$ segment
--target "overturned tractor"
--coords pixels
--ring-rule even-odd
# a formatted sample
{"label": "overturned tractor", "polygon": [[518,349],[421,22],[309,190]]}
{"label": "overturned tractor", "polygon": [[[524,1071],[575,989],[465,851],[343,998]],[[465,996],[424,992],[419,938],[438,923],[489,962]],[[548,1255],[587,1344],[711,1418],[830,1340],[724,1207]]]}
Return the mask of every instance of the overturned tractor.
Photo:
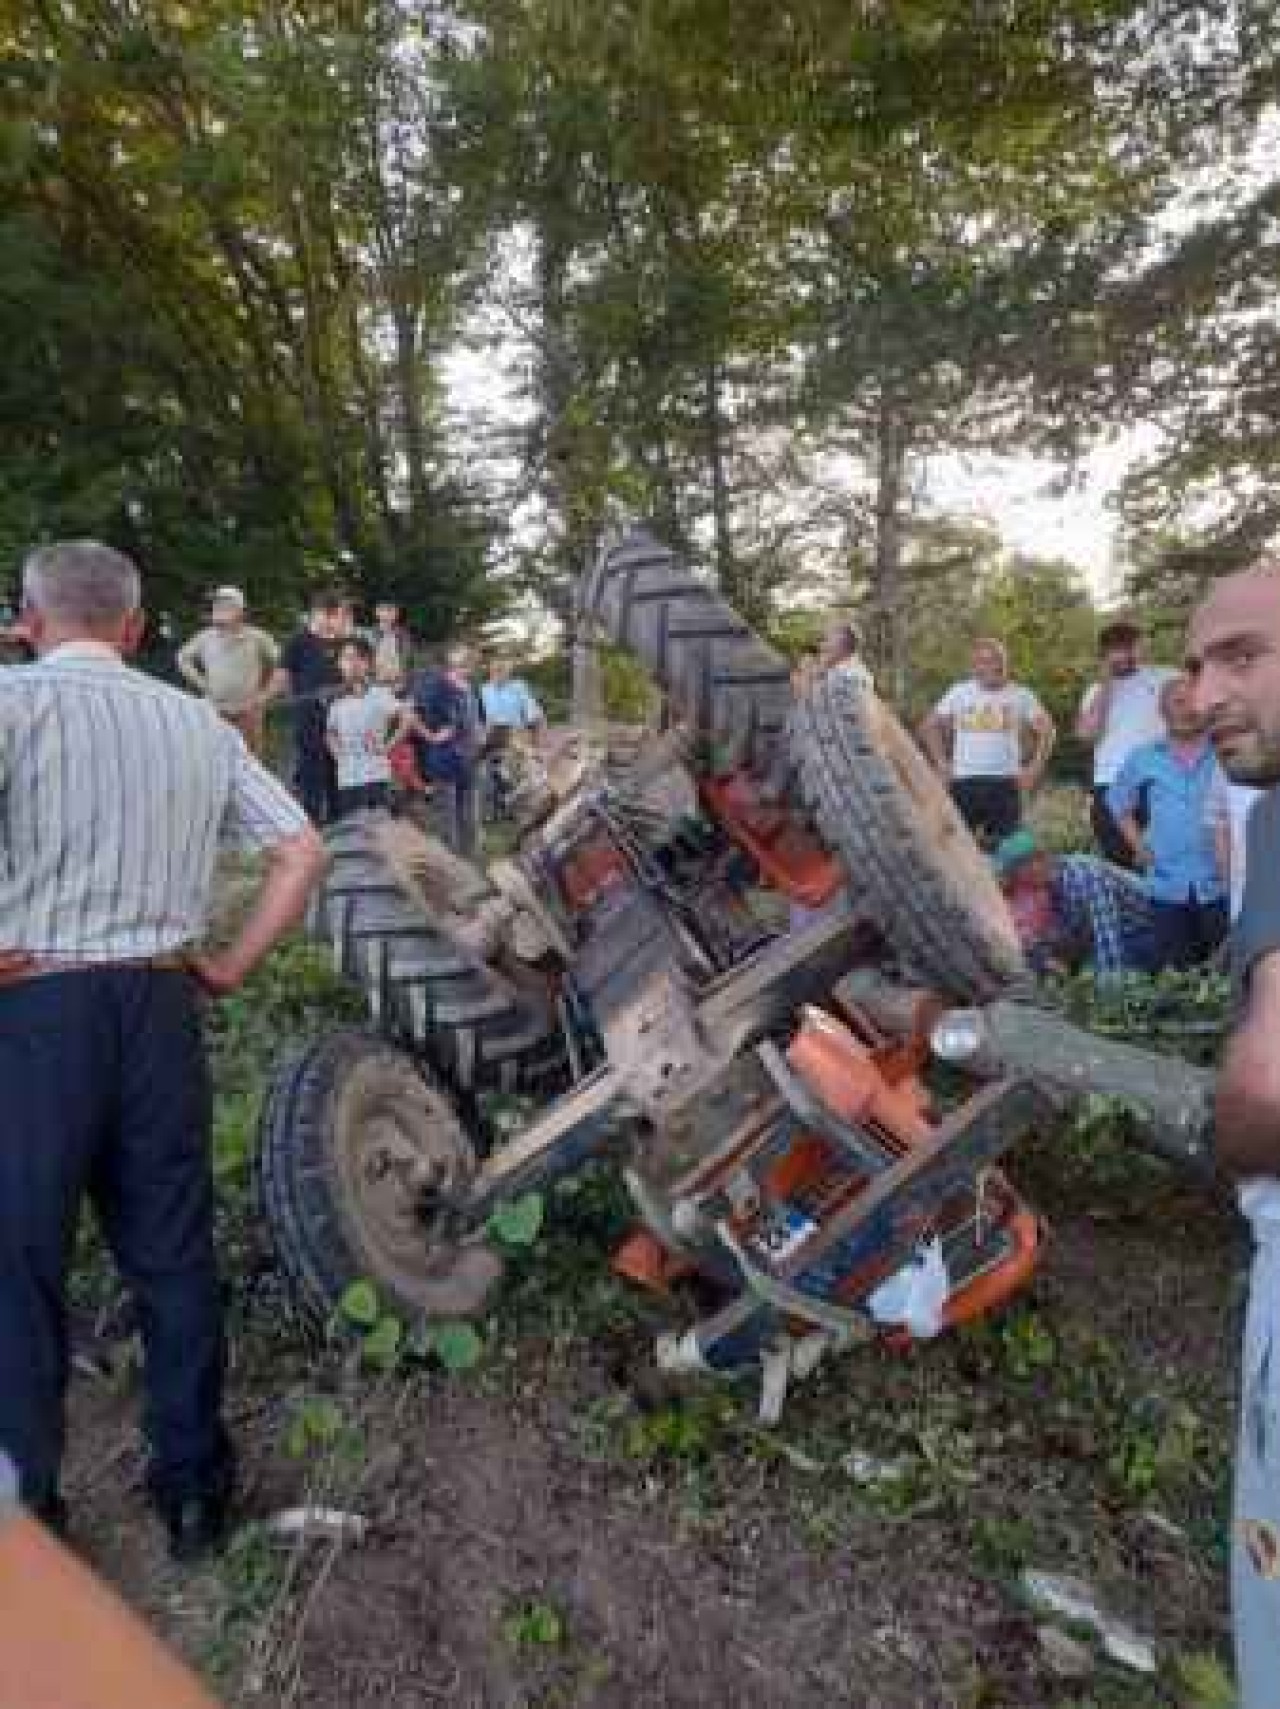
{"label": "overturned tractor", "polygon": [[[771,1403],[826,1350],[874,1337],[928,1334],[996,1308],[1024,1284],[1038,1259],[1040,1221],[996,1163],[1014,1144],[1049,1127],[1062,1100],[1091,1089],[1126,1095],[1147,1110],[1150,1142],[1178,1163],[1204,1167],[1207,1076],[1178,1062],[1095,1039],[1028,1005],[1018,939],[986,862],[908,735],[873,693],[835,672],[794,703],[785,662],[651,536],[638,530],[601,556],[581,590],[583,620],[639,657],[666,698],[670,725],[621,761],[589,763],[561,778],[510,858],[483,872],[458,861],[402,820],[368,814],[330,833],[331,869],[310,924],[367,998],[371,1028],[323,1036],[279,1069],[264,1115],[259,1169],[266,1212],[282,1264],[307,1315],[326,1319],[352,1279],[369,1277],[406,1321],[478,1313],[502,1269],[484,1231],[496,1206],[604,1157],[622,1169],[642,1228],[617,1258],[626,1273],[664,1285],[696,1275],[703,1316],[662,1338],[658,1356],[670,1369],[763,1370]],[[485,1094],[519,1090],[532,1112],[516,1133],[489,1133]],[[932,1056],[972,1070],[966,1089],[940,1104],[925,1084]]]}

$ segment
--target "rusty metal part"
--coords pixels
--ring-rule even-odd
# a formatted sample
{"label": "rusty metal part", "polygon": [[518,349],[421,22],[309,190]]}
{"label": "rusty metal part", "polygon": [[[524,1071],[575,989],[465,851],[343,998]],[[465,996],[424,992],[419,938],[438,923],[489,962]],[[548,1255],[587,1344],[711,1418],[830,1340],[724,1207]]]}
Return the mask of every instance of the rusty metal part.
{"label": "rusty metal part", "polygon": [[[1026,1002],[1004,999],[982,1009],[944,1011],[935,1017],[935,1027],[960,1016],[973,1029],[975,1048],[956,1065],[982,1079],[1009,1073],[1025,1075],[1065,1096],[1103,1095],[1123,1099],[1133,1110],[1136,1131],[1144,1144],[1165,1159],[1201,1177],[1212,1174],[1213,1073],[1184,1061],[1093,1034],[1055,1013]],[[872,968],[860,968],[839,982],[840,1000],[862,1010],[883,1030],[896,1034],[914,1023],[926,994],[893,982]]]}

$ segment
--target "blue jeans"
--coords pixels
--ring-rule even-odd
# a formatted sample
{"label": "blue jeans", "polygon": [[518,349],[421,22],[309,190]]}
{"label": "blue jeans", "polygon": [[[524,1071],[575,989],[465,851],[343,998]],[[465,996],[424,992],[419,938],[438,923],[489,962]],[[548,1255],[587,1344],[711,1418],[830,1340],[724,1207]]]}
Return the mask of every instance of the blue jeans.
{"label": "blue jeans", "polygon": [[107,1243],[136,1303],[145,1357],[145,1429],[151,1451],[150,1486],[162,1501],[224,1492],[230,1477],[230,1449],[220,1421],[224,1358],[221,1306],[213,1250],[209,1084],[195,987],[180,971],[117,967],[59,973],[0,986],[0,1446],[17,1463],[25,1501],[38,1506],[56,1494],[64,1437],[63,1406],[68,1364],[66,1285],[83,1199],[91,1196]]}

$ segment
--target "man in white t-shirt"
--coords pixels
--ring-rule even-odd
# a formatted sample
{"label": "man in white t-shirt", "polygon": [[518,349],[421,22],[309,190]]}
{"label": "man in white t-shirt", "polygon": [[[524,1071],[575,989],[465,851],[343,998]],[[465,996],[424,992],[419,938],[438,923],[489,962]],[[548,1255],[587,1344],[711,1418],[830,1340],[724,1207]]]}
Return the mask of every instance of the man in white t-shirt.
{"label": "man in white t-shirt", "polygon": [[1006,648],[998,639],[982,638],[973,645],[973,677],[954,685],[946,692],[921,726],[921,739],[936,768],[950,781],[952,795],[966,822],[980,839],[992,846],[1014,833],[1021,824],[1023,799],[1040,781],[1055,739],[1055,724],[1030,688],[1010,681]]}
{"label": "man in white t-shirt", "polygon": [[1178,673],[1165,667],[1144,666],[1142,662],[1142,636],[1138,625],[1129,620],[1118,620],[1103,627],[1097,640],[1101,675],[1085,692],[1076,724],[1076,736],[1094,747],[1091,819],[1096,845],[1105,858],[1126,868],[1133,868],[1133,854],[1107,804],[1108,793],[1130,753],[1166,735],[1159,702],[1165,685]]}
{"label": "man in white t-shirt", "polygon": [[363,637],[353,637],[342,644],[338,659],[344,689],[329,705],[326,724],[326,741],[336,767],[335,817],[340,818],[358,809],[381,808],[388,804],[392,776],[388,750],[417,724],[411,709],[388,688],[372,681],[375,661],[374,647]]}

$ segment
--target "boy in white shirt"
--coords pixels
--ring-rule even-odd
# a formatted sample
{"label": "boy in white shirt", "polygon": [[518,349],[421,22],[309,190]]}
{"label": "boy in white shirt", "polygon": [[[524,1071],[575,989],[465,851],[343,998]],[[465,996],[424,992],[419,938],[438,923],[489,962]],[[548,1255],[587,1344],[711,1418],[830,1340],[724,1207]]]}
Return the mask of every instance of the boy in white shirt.
{"label": "boy in white shirt", "polygon": [[382,808],[388,804],[392,774],[387,750],[418,725],[411,708],[399,700],[391,690],[373,681],[374,649],[364,637],[353,637],[342,644],[338,660],[344,690],[332,701],[327,713],[326,741],[335,763],[337,778],[336,818],[361,809]]}
{"label": "boy in white shirt", "polygon": [[1033,790],[1042,776],[1057,733],[1052,720],[1030,688],[1010,681],[1006,648],[997,638],[982,638],[973,645],[973,677],[952,686],[921,725],[921,740],[934,765],[950,782],[953,799],[969,826],[985,842],[993,846],[1020,829],[1024,796]]}
{"label": "boy in white shirt", "polygon": [[1159,703],[1165,686],[1178,672],[1162,667],[1145,666],[1142,662],[1142,635],[1137,623],[1122,619],[1102,627],[1097,642],[1102,675],[1085,692],[1076,723],[1076,736],[1094,747],[1091,822],[1098,851],[1113,863],[1132,870],[1133,854],[1107,804],[1108,793],[1130,753],[1166,735]]}

